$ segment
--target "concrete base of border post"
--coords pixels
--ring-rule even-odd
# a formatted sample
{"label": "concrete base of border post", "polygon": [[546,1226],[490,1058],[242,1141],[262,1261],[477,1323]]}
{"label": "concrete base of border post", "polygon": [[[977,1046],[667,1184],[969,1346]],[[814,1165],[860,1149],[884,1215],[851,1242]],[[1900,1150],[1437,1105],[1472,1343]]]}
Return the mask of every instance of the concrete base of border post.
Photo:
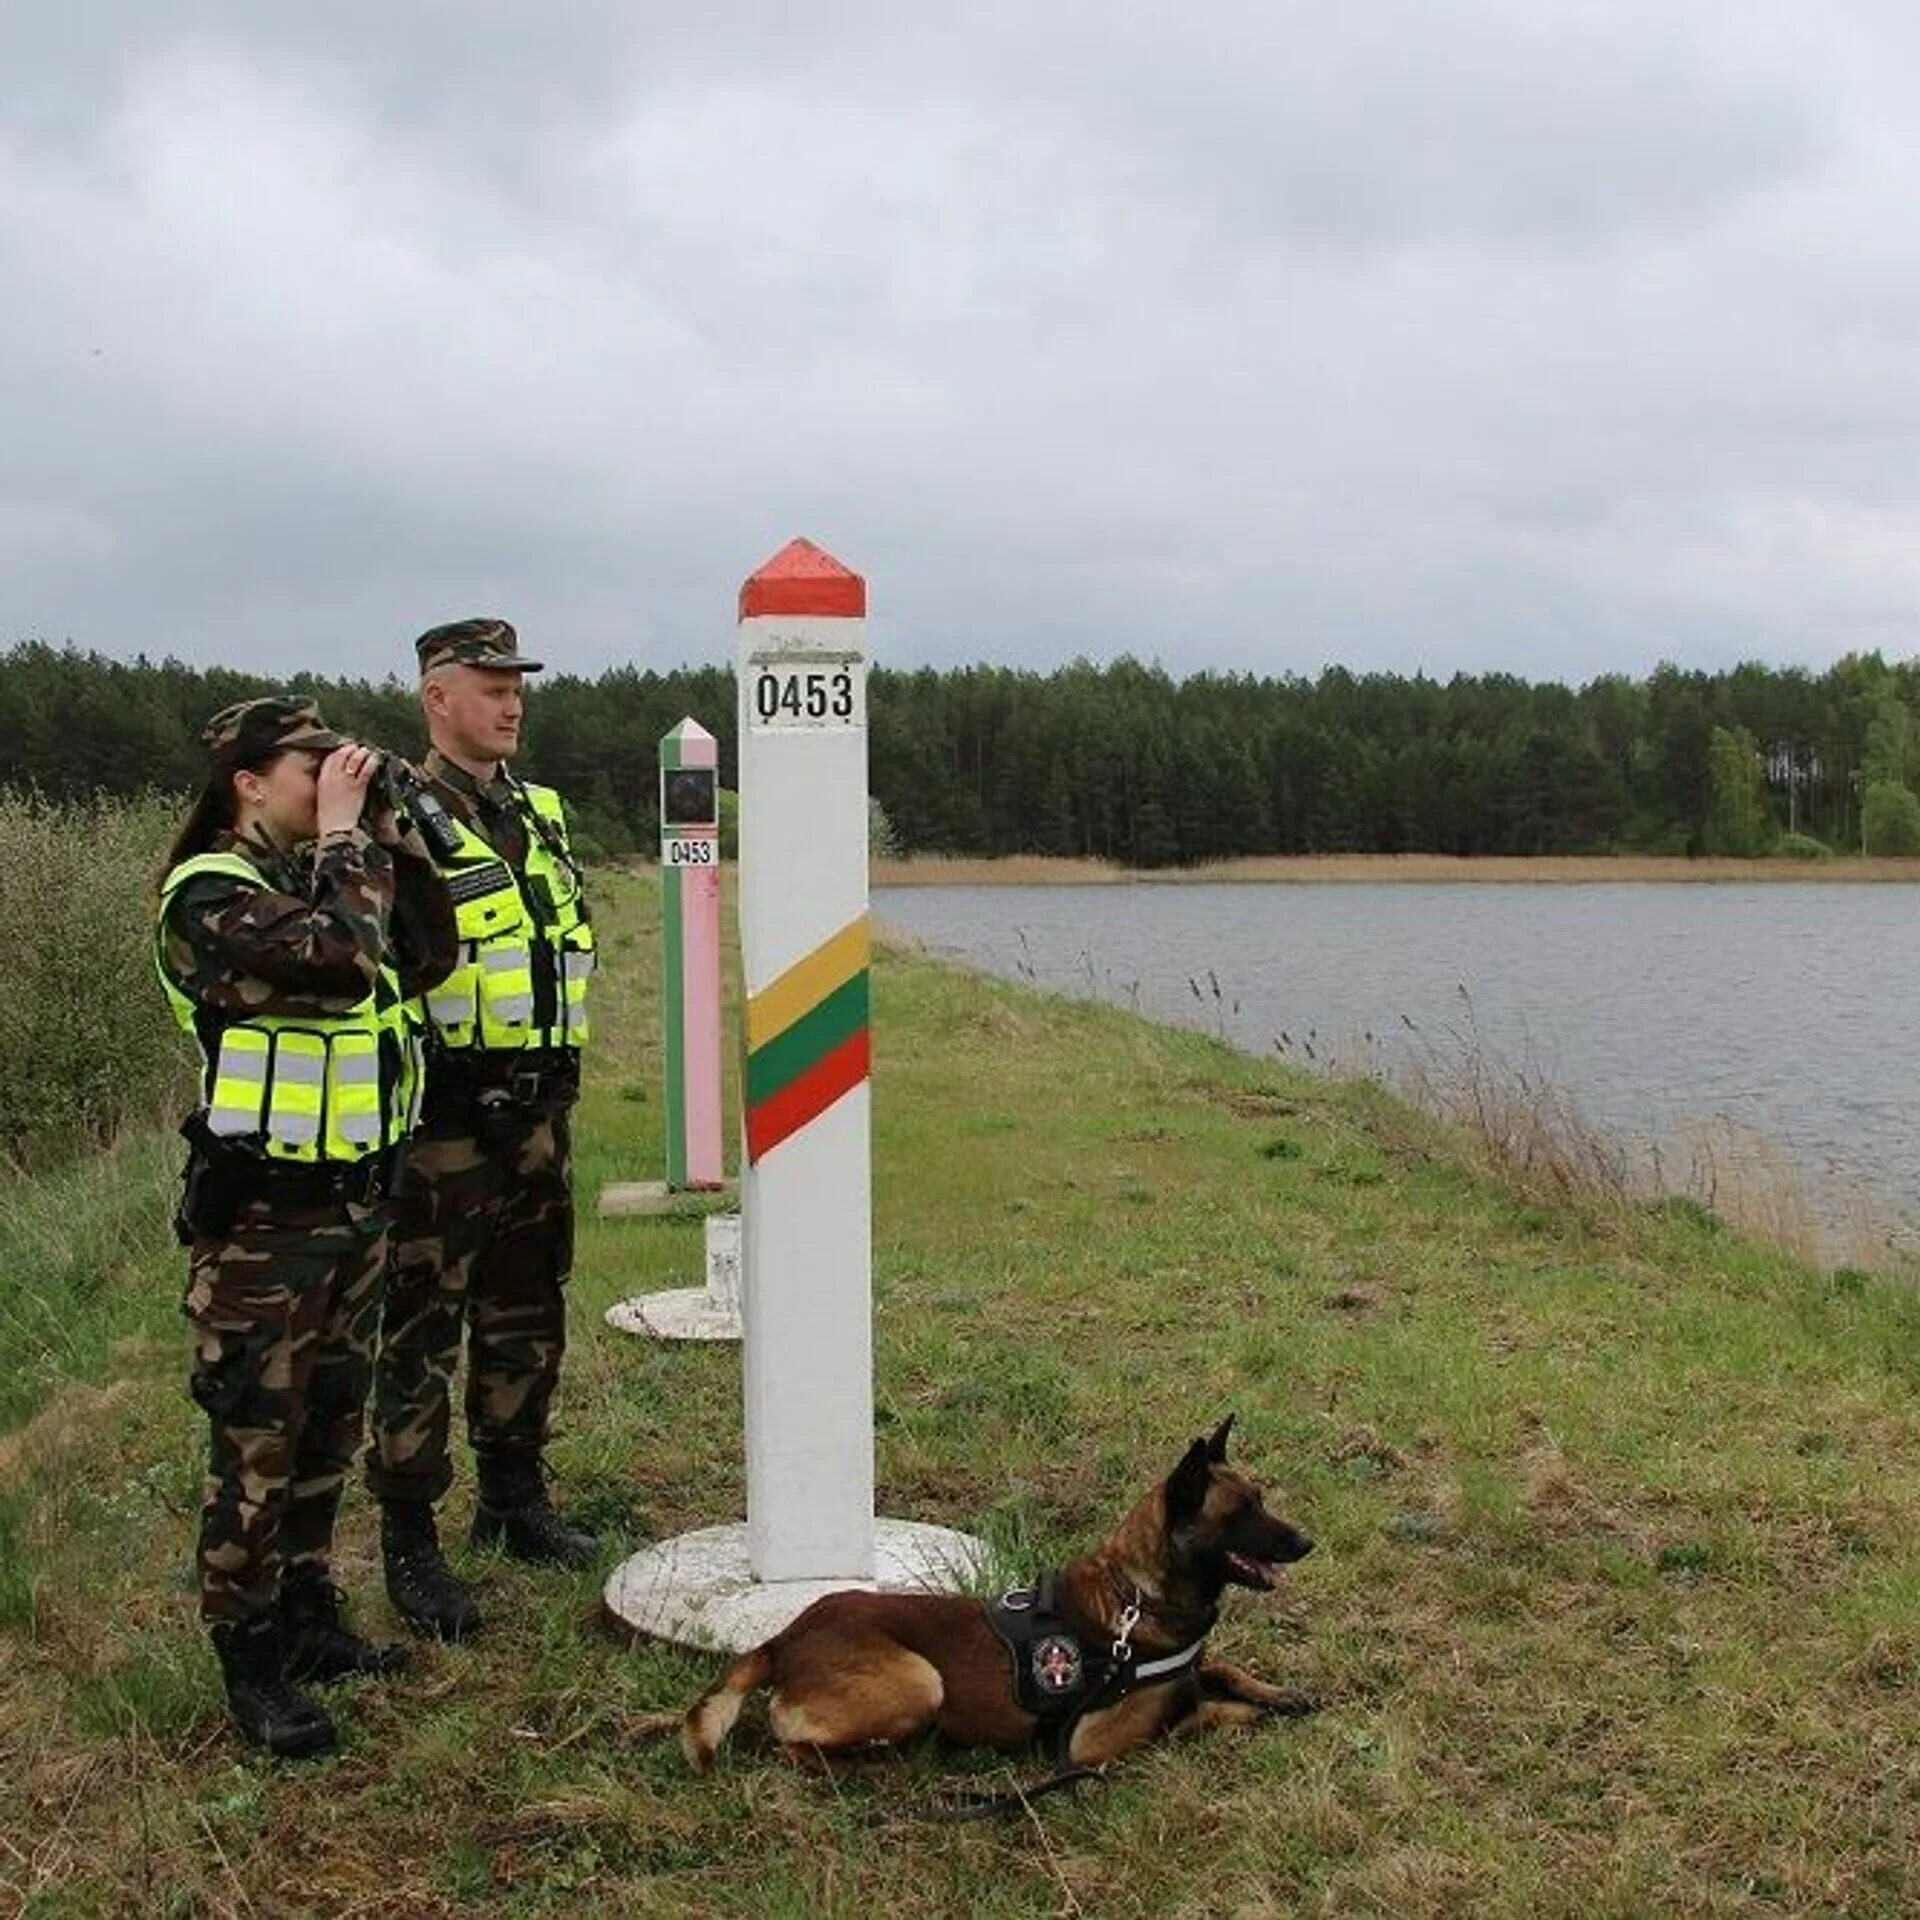
{"label": "concrete base of border post", "polygon": [[618,1331],[666,1340],[737,1341],[743,1337],[740,1303],[741,1224],[739,1214],[710,1213],[704,1223],[706,1286],[700,1289],[678,1289],[631,1297],[606,1310],[605,1321]]}
{"label": "concrete base of border post", "polygon": [[821,1596],[853,1588],[894,1593],[952,1593],[970,1588],[986,1569],[983,1543],[965,1533],[922,1523],[881,1519],[874,1523],[875,1580],[858,1582],[846,1579],[759,1581],[753,1577],[746,1524],[707,1528],[681,1535],[635,1554],[615,1570],[604,1589],[603,1608],[609,1619],[638,1635],[708,1651],[742,1653],[779,1631]]}
{"label": "concrete base of border post", "polygon": [[600,1191],[597,1206],[600,1217],[697,1215],[721,1204],[731,1204],[737,1199],[738,1181],[730,1177],[714,1188],[677,1189],[658,1181],[606,1183]]}

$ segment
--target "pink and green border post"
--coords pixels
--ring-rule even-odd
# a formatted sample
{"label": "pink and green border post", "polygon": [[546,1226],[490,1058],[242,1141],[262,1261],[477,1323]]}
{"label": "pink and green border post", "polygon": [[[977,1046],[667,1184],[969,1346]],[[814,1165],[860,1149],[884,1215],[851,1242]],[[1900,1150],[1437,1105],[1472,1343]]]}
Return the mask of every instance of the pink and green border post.
{"label": "pink and green border post", "polygon": [[[623,1210],[663,1212],[731,1187],[724,1174],[722,1138],[721,880],[719,829],[718,747],[713,735],[688,716],[658,743],[662,949],[660,1022],[663,1060],[666,1181],[612,1191],[630,1196]],[[631,1296],[608,1309],[605,1318],[617,1331],[670,1340],[739,1340],[743,1331],[739,1312],[740,1216],[709,1213],[704,1222],[706,1286]],[[602,1211],[615,1210],[603,1195]]]}
{"label": "pink and green border post", "polygon": [[666,1182],[672,1192],[714,1192],[724,1187],[721,1114],[720,877],[717,740],[691,716],[684,719],[659,742],[661,844],[662,970],[661,1026],[664,1067]]}
{"label": "pink and green border post", "polygon": [[793,540],[745,581],[739,600],[740,938],[745,992],[742,1197],[746,1525],[710,1527],[640,1552],[613,1573],[605,1594],[608,1613],[640,1632],[705,1647],[742,1649],[777,1631],[822,1593],[854,1587],[951,1591],[980,1563],[980,1543],[948,1528],[876,1519],[874,1510],[867,728],[864,580],[810,541]]}
{"label": "pink and green border post", "polygon": [[713,735],[689,716],[662,737],[658,744],[662,953],[660,976],[666,1178],[663,1182],[612,1183],[601,1190],[602,1215],[698,1211],[706,1198],[731,1189],[723,1164],[721,1057],[721,874],[718,795],[718,745]]}

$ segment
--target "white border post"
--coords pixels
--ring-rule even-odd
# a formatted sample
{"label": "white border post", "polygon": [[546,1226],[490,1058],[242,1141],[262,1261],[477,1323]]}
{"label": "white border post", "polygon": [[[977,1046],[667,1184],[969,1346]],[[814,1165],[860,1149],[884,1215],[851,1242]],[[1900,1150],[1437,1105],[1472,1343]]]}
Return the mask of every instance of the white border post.
{"label": "white border post", "polygon": [[634,1632],[702,1647],[745,1650],[777,1632],[821,1594],[859,1585],[890,1591],[953,1591],[980,1575],[986,1550],[976,1538],[939,1526],[874,1518],[870,1199],[865,594],[862,580],[809,542],[796,540],[748,579],[740,594],[741,936],[746,988],[742,1271],[748,1524],[694,1530],[636,1553],[610,1576],[603,1599],[608,1617]]}
{"label": "white border post", "polygon": [[754,1576],[764,1581],[873,1577],[874,1513],[870,1252],[870,1159],[865,582],[809,542],[793,541],[741,587],[738,653],[741,870],[740,931],[746,998],[744,1238],[745,1401],[749,1549]]}

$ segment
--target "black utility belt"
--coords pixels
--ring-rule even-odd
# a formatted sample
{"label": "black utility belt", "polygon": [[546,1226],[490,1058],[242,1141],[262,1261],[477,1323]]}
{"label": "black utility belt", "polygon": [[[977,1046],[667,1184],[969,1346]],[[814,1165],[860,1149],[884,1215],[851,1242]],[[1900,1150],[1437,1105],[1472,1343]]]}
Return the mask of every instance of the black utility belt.
{"label": "black utility belt", "polygon": [[247,1199],[263,1200],[273,1205],[328,1205],[346,1202],[363,1205],[375,1205],[393,1191],[403,1148],[397,1145],[380,1150],[356,1162],[292,1162],[249,1156],[234,1163],[234,1174]]}
{"label": "black utility belt", "polygon": [[404,1150],[398,1145],[385,1147],[356,1162],[295,1162],[267,1157],[263,1136],[230,1137],[211,1133],[204,1108],[190,1115],[180,1130],[190,1147],[174,1222],[176,1236],[183,1245],[229,1235],[244,1208],[257,1203],[270,1209],[325,1210],[347,1205],[375,1206],[393,1192]]}
{"label": "black utility belt", "polygon": [[531,1109],[545,1109],[572,1103],[578,1096],[580,1085],[579,1053],[571,1048],[518,1051],[442,1049],[430,1052],[427,1065],[427,1096],[430,1104],[449,1095],[487,1104],[506,1104]]}

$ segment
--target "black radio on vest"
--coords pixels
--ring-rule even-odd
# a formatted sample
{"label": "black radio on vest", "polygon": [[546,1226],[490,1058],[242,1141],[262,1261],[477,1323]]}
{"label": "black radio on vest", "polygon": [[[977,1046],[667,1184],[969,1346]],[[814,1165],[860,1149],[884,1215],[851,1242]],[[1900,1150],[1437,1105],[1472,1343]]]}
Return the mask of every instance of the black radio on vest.
{"label": "black radio on vest", "polygon": [[427,786],[422,775],[408,763],[393,756],[382,756],[380,774],[376,774],[376,785],[383,774],[395,813],[410,818],[437,861],[451,861],[461,851],[461,837],[443,804]]}

